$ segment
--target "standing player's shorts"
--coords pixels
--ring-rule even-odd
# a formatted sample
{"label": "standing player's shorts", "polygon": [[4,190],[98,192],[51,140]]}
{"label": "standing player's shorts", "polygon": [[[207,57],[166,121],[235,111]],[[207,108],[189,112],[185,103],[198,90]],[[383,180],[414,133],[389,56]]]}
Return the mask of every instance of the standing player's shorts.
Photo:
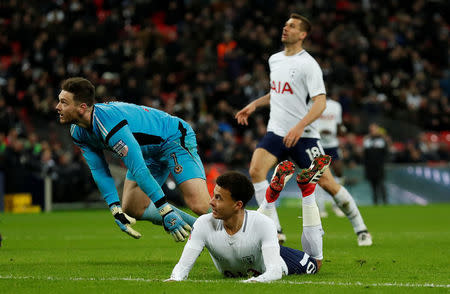
{"label": "standing player's shorts", "polygon": [[[164,184],[170,172],[171,173],[177,185],[189,179],[197,178],[206,179],[204,168],[200,158],[197,152],[197,147],[196,136],[193,130],[188,124],[179,123],[179,129],[181,136],[174,140],[163,143],[160,148],[161,149],[157,156],[153,156],[150,158],[144,158],[148,169],[160,186]],[[128,179],[132,181],[136,181],[130,171],[128,171],[126,177]]]}
{"label": "standing player's shorts", "polygon": [[304,252],[299,250],[293,249],[288,247],[280,246],[280,255],[286,264],[288,269],[288,275],[297,274],[315,274],[317,271],[317,264],[316,260]]}
{"label": "standing player's shorts", "polygon": [[341,158],[340,151],[339,147],[333,147],[329,148],[324,148],[324,153],[330,156],[331,156],[333,161],[338,160]]}
{"label": "standing player's shorts", "polygon": [[325,153],[320,143],[320,140],[316,138],[301,138],[298,142],[294,147],[288,148],[284,145],[283,141],[283,137],[277,135],[272,132],[268,132],[262,139],[256,147],[265,149],[272,154],[277,157],[279,161],[287,159],[290,157],[294,160],[298,167],[303,169],[309,167],[311,163],[314,158],[320,155],[324,155]]}

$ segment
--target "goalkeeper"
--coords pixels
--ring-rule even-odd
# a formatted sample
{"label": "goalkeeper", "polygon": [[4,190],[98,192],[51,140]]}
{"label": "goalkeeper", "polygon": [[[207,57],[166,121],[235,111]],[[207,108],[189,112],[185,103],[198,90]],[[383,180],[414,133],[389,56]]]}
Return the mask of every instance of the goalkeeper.
{"label": "goalkeeper", "polygon": [[[121,230],[138,239],[141,235],[130,226],[135,223],[135,219],[146,220],[161,225],[174,237],[175,241],[182,241],[188,236],[195,218],[169,205],[161,187],[171,172],[183,195],[184,200],[191,210],[199,215],[208,212],[210,197],[207,188],[204,169],[198,154],[195,133],[185,121],[161,111],[149,107],[120,102],[95,103],[95,89],[91,82],[84,78],[76,77],[63,81],[58,103],[56,107],[60,124],[72,124],[70,131],[74,143],[79,146],[95,181],[102,195],[109,206],[117,224]],[[120,203],[118,193],[103,153],[106,149],[121,159],[128,169],[124,185],[122,204]]]}

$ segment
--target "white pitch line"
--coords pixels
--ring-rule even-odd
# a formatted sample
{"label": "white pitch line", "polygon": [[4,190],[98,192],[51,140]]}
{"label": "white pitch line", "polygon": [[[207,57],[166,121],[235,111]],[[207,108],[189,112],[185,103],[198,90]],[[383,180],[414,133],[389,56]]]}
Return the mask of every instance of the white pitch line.
{"label": "white pitch line", "polygon": [[[403,283],[373,283],[351,282],[314,281],[288,281],[279,280],[271,283],[280,284],[307,285],[318,285],[341,286],[384,287],[395,287],[418,288],[450,288],[450,284],[441,284],[427,283],[423,284]],[[18,276],[8,275],[4,276],[0,275],[0,279],[6,280],[10,279],[13,280],[41,280],[64,281],[123,281],[144,282],[148,283],[153,282],[161,282],[164,280],[126,277],[120,278],[113,277],[109,278],[98,278],[74,277],[70,278],[52,277]],[[182,282],[205,283],[221,283],[226,282],[231,283],[235,283],[241,280],[223,279],[225,280],[187,280]]]}

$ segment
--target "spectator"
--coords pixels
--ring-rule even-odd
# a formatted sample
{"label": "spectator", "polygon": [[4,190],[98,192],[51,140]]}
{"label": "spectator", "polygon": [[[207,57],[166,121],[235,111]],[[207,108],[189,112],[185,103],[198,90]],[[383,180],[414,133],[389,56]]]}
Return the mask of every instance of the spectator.
{"label": "spectator", "polygon": [[365,177],[371,184],[373,196],[373,201],[375,205],[382,201],[384,205],[388,203],[384,181],[385,173],[385,162],[387,161],[388,153],[388,141],[385,135],[383,135],[380,127],[375,123],[371,123],[369,127],[369,134],[364,139],[363,145],[364,147],[364,157]]}
{"label": "spectator", "polygon": [[[383,119],[405,122],[423,132],[450,131],[449,70],[448,52],[450,45],[448,18],[443,17],[449,8],[448,2],[413,0],[408,7],[400,8],[396,1],[388,1],[382,5],[368,1],[361,4],[344,1],[336,7],[326,2],[311,3],[279,1],[176,1],[162,2],[147,0],[123,2],[79,0],[68,4],[64,1],[20,1],[6,0],[1,3],[0,23],[0,133],[8,134],[11,128],[19,128],[20,138],[25,139],[29,133],[37,132],[40,142],[49,139],[45,130],[52,125],[56,117],[54,109],[60,82],[70,76],[84,76],[99,86],[97,91],[126,101],[171,111],[196,125],[201,156],[208,159],[219,140],[228,154],[222,160],[234,166],[245,166],[251,153],[239,143],[241,138],[246,138],[246,130],[227,119],[230,114],[268,91],[270,82],[265,66],[268,56],[280,49],[280,28],[289,11],[301,11],[317,20],[311,33],[312,42],[305,45],[322,67],[327,86],[343,106],[344,123],[351,134],[345,137],[344,160],[350,164],[362,162],[357,138],[364,133],[369,121]],[[395,160],[405,162],[422,162],[428,160],[447,160],[449,147],[444,144],[430,154],[422,150],[425,141],[406,143],[405,152]],[[262,112],[250,120],[252,145],[264,133],[268,112]],[[217,132],[221,120],[230,126],[234,142],[228,147],[223,132]],[[28,150],[26,139],[24,150]],[[397,136],[396,140],[406,140]],[[58,167],[59,161],[53,158]]]}

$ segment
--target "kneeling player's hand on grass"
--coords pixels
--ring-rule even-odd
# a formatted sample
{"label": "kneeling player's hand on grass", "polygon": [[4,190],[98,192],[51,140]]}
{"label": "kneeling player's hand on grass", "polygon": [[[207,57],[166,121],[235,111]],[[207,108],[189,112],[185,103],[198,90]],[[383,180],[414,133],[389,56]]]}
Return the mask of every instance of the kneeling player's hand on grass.
{"label": "kneeling player's hand on grass", "polygon": [[248,279],[241,281],[244,283],[258,283],[259,281],[254,278],[256,277],[252,277]]}
{"label": "kneeling player's hand on grass", "polygon": [[167,202],[158,208],[159,212],[163,219],[163,225],[166,231],[170,233],[173,237],[176,242],[183,241],[189,236],[189,232],[193,229],[184,221],[176,211],[175,212]]}
{"label": "kneeling player's hand on grass", "polygon": [[141,236],[141,234],[133,229],[130,225],[135,225],[136,221],[133,217],[128,216],[126,213],[124,213],[119,205],[112,205],[110,208],[111,212],[113,215],[115,219],[116,224],[119,226],[122,231],[126,233],[132,237],[138,240]]}

